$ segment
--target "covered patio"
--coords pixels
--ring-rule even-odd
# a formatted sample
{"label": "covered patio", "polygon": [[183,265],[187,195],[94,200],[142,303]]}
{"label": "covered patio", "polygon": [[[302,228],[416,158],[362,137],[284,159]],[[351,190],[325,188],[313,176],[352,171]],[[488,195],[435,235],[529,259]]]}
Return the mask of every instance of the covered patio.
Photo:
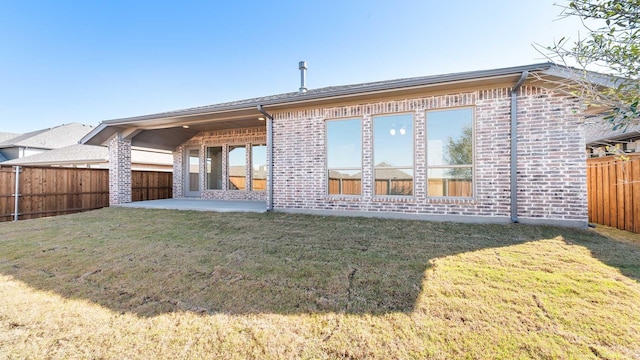
{"label": "covered patio", "polygon": [[163,208],[214,211],[245,211],[262,212],[271,208],[271,190],[272,148],[271,144],[272,116],[256,101],[249,104],[245,102],[235,102],[165,113],[122,119],[104,121],[81,141],[86,144],[109,145],[109,158],[115,160],[109,162],[110,205],[123,205],[131,203],[131,149],[146,148],[172,151],[173,155],[173,196],[177,202],[159,202],[126,205],[134,207]]}
{"label": "covered patio", "polygon": [[179,199],[168,199],[141,201],[114,205],[113,206],[135,208],[161,209],[182,210],[206,211],[221,212],[245,212],[262,213],[267,211],[267,205],[265,201],[233,200],[210,200],[198,199],[183,198]]}

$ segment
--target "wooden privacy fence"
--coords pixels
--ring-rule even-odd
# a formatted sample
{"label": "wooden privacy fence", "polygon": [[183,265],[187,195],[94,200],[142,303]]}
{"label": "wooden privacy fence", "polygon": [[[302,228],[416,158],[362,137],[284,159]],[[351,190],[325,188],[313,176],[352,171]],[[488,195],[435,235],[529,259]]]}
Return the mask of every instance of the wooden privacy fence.
{"label": "wooden privacy fence", "polygon": [[[18,187],[18,219],[28,219],[66,214],[90,210],[109,206],[109,178],[107,169],[59,168],[55,167],[20,167]],[[147,171],[132,171],[132,201],[172,198],[172,173]],[[0,221],[7,221],[14,220],[15,208],[16,172],[14,167],[0,167]]]}
{"label": "wooden privacy fence", "polygon": [[132,201],[140,201],[172,198],[173,182],[173,173],[169,172],[145,171],[132,171]]}
{"label": "wooden privacy fence", "polygon": [[588,209],[589,222],[600,224],[624,230],[640,233],[640,154],[629,154],[629,160],[619,160],[612,156],[587,159]]}

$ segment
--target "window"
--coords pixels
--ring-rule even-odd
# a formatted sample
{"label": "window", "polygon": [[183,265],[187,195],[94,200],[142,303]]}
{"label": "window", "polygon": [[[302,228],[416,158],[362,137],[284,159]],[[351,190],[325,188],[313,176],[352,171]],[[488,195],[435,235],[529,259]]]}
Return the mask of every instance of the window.
{"label": "window", "polygon": [[229,146],[228,161],[228,178],[229,182],[228,184],[229,190],[246,190],[246,150],[245,146]]}
{"label": "window", "polygon": [[435,111],[427,112],[427,163],[428,195],[432,197],[473,197],[473,109],[469,108]]}
{"label": "window", "polygon": [[375,195],[403,195],[408,196],[413,195],[414,157],[413,118],[412,114],[398,114],[400,115],[379,116],[373,118],[373,136],[374,172]]}
{"label": "window", "polygon": [[326,122],[326,139],[328,186],[328,194],[333,195],[360,195],[362,192],[362,140],[361,119],[348,119],[346,120],[332,120]]}
{"label": "window", "polygon": [[214,190],[218,190],[222,189],[222,147],[206,147],[206,177],[207,189]]}
{"label": "window", "polygon": [[251,161],[252,159],[252,184],[251,189],[255,191],[262,191],[266,190],[267,168],[267,152],[266,145],[253,145],[252,148]]}

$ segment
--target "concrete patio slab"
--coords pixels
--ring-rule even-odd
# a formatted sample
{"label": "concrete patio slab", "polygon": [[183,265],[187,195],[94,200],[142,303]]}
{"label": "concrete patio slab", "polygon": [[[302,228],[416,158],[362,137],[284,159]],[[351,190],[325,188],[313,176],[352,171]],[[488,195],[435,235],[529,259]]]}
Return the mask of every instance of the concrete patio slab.
{"label": "concrete patio slab", "polygon": [[164,209],[185,210],[205,211],[224,212],[252,212],[259,213],[266,212],[267,207],[265,201],[243,201],[213,200],[191,199],[163,199],[161,200],[153,200],[133,202],[124,204],[114,205],[116,206],[134,208]]}

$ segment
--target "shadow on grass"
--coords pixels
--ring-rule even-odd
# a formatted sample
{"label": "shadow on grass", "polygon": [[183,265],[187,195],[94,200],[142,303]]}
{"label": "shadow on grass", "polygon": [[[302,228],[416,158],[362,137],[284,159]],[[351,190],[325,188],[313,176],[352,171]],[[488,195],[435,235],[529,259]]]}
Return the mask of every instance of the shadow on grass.
{"label": "shadow on grass", "polygon": [[248,214],[109,208],[86,213],[0,225],[0,272],[42,290],[53,291],[67,298],[85,299],[117,311],[149,316],[178,311],[191,311],[206,314],[222,313],[233,314],[266,313],[289,314],[325,312],[381,314],[391,312],[411,312],[420,293],[424,274],[433,259],[489,248],[503,247],[558,236],[588,247],[603,261],[619,268],[626,275],[638,280],[638,267],[623,253],[629,249],[611,246],[608,239],[587,232],[568,229],[514,225],[471,225],[409,221],[274,214]]}
{"label": "shadow on grass", "polygon": [[598,225],[596,229],[589,232],[591,236],[579,237],[577,244],[588,248],[593,256],[604,263],[619,270],[621,274],[636,281],[640,282],[640,234],[636,234],[603,226]]}

